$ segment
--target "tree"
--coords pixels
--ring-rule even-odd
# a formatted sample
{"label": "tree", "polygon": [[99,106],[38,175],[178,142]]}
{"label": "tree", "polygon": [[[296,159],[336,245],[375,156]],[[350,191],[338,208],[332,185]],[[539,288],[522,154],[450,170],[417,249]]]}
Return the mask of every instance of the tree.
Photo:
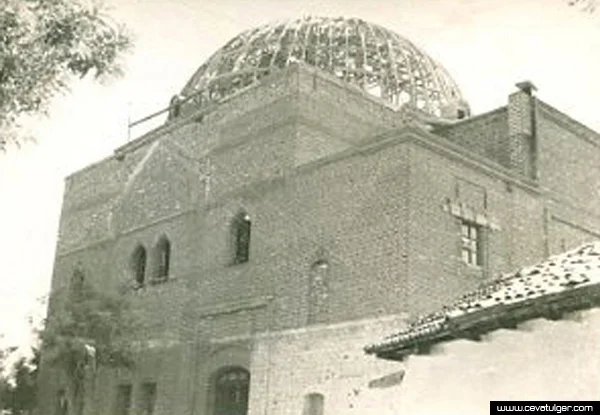
{"label": "tree", "polygon": [[45,327],[41,332],[44,362],[62,372],[66,381],[66,395],[71,414],[82,415],[87,373],[95,376],[96,366],[115,367],[131,367],[133,363],[128,335],[132,332],[133,324],[128,304],[122,295],[97,290],[85,281],[84,274],[81,270],[76,270],[69,288],[61,299],[59,294],[50,303],[51,309]]}
{"label": "tree", "polygon": [[8,143],[19,143],[19,122],[23,117],[45,114],[53,97],[67,90],[73,79],[90,74],[98,78],[121,73],[120,56],[131,47],[131,39],[124,27],[113,22],[106,14],[103,6],[89,3],[85,0],[0,0],[0,150]]}
{"label": "tree", "polygon": [[37,376],[40,356],[39,349],[34,348],[32,356],[29,358],[22,357],[15,362],[12,369],[12,384],[6,381],[6,386],[4,404],[5,409],[9,409],[13,415],[20,415],[31,414],[34,409],[36,404],[37,388]]}
{"label": "tree", "polygon": [[[5,363],[6,365],[6,360],[18,349],[15,347],[10,347],[6,349],[0,349],[0,411],[9,408],[12,398],[13,385],[9,382],[10,374],[6,370]],[[2,338],[2,334],[0,334],[0,338]]]}
{"label": "tree", "polygon": [[591,13],[595,12],[597,5],[597,0],[568,0],[569,5],[579,7],[584,11]]}
{"label": "tree", "polygon": [[11,387],[8,381],[4,376],[5,375],[0,375],[0,412],[5,409],[8,409],[8,407],[10,399],[10,393]]}
{"label": "tree", "polygon": [[[0,412],[5,408],[8,397],[10,386],[5,376],[4,371],[4,362],[6,355],[6,351],[1,349],[0,350]],[[0,333],[0,338],[2,337]]]}

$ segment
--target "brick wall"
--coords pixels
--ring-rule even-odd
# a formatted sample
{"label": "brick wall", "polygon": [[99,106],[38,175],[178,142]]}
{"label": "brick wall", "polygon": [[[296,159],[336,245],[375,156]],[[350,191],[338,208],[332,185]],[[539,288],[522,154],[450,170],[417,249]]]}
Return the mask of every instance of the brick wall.
{"label": "brick wall", "polygon": [[306,395],[317,393],[324,397],[324,413],[340,414],[389,413],[381,409],[388,409],[389,402],[381,401],[376,403],[370,399],[370,395],[378,391],[387,389],[401,382],[403,367],[395,362],[388,362],[365,355],[362,349],[368,343],[379,336],[384,336],[397,329],[404,326],[405,322],[401,316],[372,320],[367,320],[330,326],[317,326],[261,336],[255,339],[250,369],[253,377],[250,398],[249,414],[302,414]]}
{"label": "brick wall", "polygon": [[565,202],[598,213],[597,206],[600,206],[600,191],[597,179],[600,174],[600,166],[598,162],[600,155],[600,135],[590,130],[544,103],[540,102],[538,106],[538,125],[537,129],[539,148],[539,159],[538,164],[540,185],[554,194],[554,198],[560,198]]}
{"label": "brick wall", "polygon": [[452,142],[469,149],[475,153],[493,160],[506,167],[510,166],[507,146],[508,128],[508,116],[506,106],[490,112],[478,115],[462,120],[454,125],[441,127],[436,128],[435,133],[440,135],[446,138]]}
{"label": "brick wall", "polygon": [[599,381],[597,343],[600,315],[597,308],[560,321],[534,320],[522,324],[515,330],[499,330],[489,334],[481,341],[458,340],[435,346],[429,355],[409,357],[405,362],[388,362],[364,355],[360,347],[379,339],[395,331],[403,323],[381,320],[360,325],[308,329],[257,338],[252,361],[253,387],[251,391],[250,414],[301,414],[305,396],[310,393],[323,394],[325,414],[437,414],[476,415],[489,412],[489,400],[566,401],[597,399],[597,385]]}
{"label": "brick wall", "polygon": [[[168,237],[172,247],[170,280],[129,293],[141,329],[134,339],[145,344],[159,344],[148,356],[142,351],[138,371],[126,375],[140,383],[145,376],[158,378],[159,415],[170,413],[165,402],[177,401],[177,413],[186,414],[207,406],[206,385],[211,374],[230,359],[247,368],[254,357],[253,338],[260,333],[302,328],[320,322],[321,334],[337,347],[351,341],[349,335],[333,330],[328,336],[326,325],[406,313],[411,316],[437,307],[498,274],[540,260],[564,240],[573,245],[598,234],[600,220],[589,203],[596,199],[595,184],[587,175],[595,169],[589,141],[582,139],[580,130],[539,110],[539,184],[525,178],[520,172],[506,168],[499,143],[508,143],[509,127],[505,108],[458,124],[439,136],[420,126],[407,126],[403,114],[354,88],[346,88],[337,80],[301,66],[264,78],[259,86],[242,91],[219,105],[199,110],[119,149],[116,155],[71,176],[67,182],[52,289],[66,285],[75,266],[81,265],[93,283],[108,289],[133,281],[132,254],[139,244],[147,248],[149,278],[157,263],[156,247],[160,237]],[[460,217],[485,223],[485,261],[481,267],[469,267],[461,261]],[[249,262],[232,265],[231,221],[242,211],[249,215],[252,226]],[[107,375],[94,399],[110,400],[115,387]]]}
{"label": "brick wall", "polygon": [[[432,307],[439,307],[466,291],[522,263],[534,262],[543,257],[542,243],[543,239],[543,210],[539,199],[517,186],[509,190],[503,180],[477,171],[434,151],[413,144],[410,149],[410,184],[409,225],[408,280],[409,290],[407,294],[410,310],[416,312],[430,311]],[[449,204],[463,207],[464,212],[473,212],[464,219],[484,215],[489,221],[491,226],[485,226],[485,261],[482,267],[472,267],[464,264],[461,258],[460,215],[455,215],[445,206]],[[512,247],[519,238],[529,238],[521,243],[532,248],[522,248],[518,258],[513,258]]]}

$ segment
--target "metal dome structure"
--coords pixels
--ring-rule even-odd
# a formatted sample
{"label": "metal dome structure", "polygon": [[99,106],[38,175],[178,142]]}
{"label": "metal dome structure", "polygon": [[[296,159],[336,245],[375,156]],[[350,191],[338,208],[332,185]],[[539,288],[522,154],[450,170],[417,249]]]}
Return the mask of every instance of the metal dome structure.
{"label": "metal dome structure", "polygon": [[182,91],[182,98],[201,104],[221,99],[254,83],[263,76],[298,62],[320,69],[396,106],[409,105],[436,117],[455,119],[468,115],[469,109],[456,84],[444,68],[405,38],[380,26],[354,18],[303,17],[281,23],[269,24],[248,30],[235,37],[210,57],[193,75]]}

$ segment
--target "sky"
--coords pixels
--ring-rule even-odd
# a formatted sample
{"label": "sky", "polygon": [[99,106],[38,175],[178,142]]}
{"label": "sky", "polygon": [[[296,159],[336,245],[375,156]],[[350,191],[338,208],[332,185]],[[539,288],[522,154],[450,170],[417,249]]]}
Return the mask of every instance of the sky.
{"label": "sky", "polygon": [[99,84],[90,79],[84,79],[73,85],[70,93],[54,100],[49,117],[32,124],[31,131],[38,141],[0,155],[0,279],[2,283],[0,306],[0,344],[25,344],[31,341],[28,316],[42,316],[45,311],[38,300],[49,291],[61,207],[64,177],[110,154],[112,150],[153,127],[149,124],[128,130],[127,123],[166,107],[171,97],[179,91],[199,66],[216,50],[241,31],[266,22],[306,15],[358,17],[388,28],[409,39],[446,67],[460,87],[475,115],[506,104],[508,95],[515,90],[514,83],[530,79],[537,87],[541,99],[600,132],[600,116],[595,103],[600,94],[600,11],[590,15],[568,6],[567,0],[218,0],[107,0],[110,15],[127,25],[135,40],[135,49],[124,58],[125,73],[123,77]]}

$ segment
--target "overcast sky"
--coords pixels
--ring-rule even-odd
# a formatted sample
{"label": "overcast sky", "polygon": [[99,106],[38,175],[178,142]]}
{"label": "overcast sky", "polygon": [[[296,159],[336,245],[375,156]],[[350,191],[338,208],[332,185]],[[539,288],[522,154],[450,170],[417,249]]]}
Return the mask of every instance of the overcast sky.
{"label": "overcast sky", "polygon": [[[0,332],[5,334],[4,343],[19,343],[27,340],[27,316],[39,307],[35,301],[49,289],[65,176],[109,154],[116,147],[127,142],[127,122],[164,108],[198,67],[218,48],[241,31],[266,22],[309,14],[316,15],[358,17],[391,29],[413,41],[446,67],[457,82],[475,114],[504,105],[516,82],[528,79],[538,86],[540,98],[596,130],[600,130],[600,118],[596,103],[600,93],[600,11],[595,15],[586,14],[568,6],[565,0],[163,0],[108,0],[114,16],[128,25],[135,36],[136,48],[126,59],[126,76],[101,86],[87,79],[73,87],[72,93],[56,100],[49,118],[34,127],[38,143],[0,155],[0,255],[2,286],[0,304]],[[134,129],[133,138],[142,132]]]}

